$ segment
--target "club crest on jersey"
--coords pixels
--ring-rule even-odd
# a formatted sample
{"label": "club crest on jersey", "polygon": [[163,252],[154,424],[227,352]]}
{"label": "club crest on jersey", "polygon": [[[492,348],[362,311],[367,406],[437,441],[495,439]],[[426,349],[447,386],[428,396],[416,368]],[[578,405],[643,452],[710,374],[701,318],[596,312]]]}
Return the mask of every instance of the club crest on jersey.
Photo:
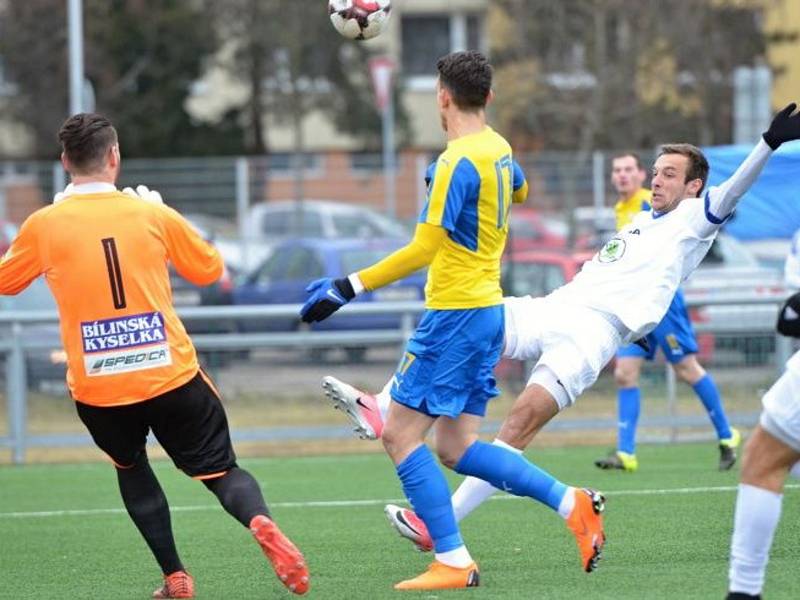
{"label": "club crest on jersey", "polygon": [[618,261],[624,254],[626,249],[626,243],[624,239],[615,237],[608,241],[598,253],[598,259],[600,262],[607,263]]}

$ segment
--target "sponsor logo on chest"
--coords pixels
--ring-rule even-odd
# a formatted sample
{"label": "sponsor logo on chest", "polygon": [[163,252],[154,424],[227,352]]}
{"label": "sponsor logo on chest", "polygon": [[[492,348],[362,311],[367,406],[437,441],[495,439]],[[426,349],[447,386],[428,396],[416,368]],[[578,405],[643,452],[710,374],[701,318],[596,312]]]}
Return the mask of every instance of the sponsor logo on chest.
{"label": "sponsor logo on chest", "polygon": [[96,376],[148,369],[171,364],[171,358],[163,316],[159,311],[122,317],[81,323],[81,335],[83,346],[85,371],[88,376]]}

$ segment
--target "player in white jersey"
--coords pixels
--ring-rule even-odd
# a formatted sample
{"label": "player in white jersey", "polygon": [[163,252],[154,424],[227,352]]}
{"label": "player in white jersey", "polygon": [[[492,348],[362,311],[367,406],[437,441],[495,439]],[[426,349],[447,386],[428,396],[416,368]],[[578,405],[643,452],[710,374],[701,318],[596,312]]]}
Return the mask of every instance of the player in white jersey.
{"label": "player in white jersey", "polygon": [[[661,321],[681,282],[691,274],[705,255],[723,223],[730,217],[739,199],[754,182],[774,150],[784,141],[800,139],[800,115],[792,115],[796,105],[791,104],[775,116],[768,131],[730,179],[702,194],[710,167],[701,150],[688,144],[663,145],[652,171],[652,211],[640,213],[589,261],[572,281],[543,298],[505,298],[505,341],[503,356],[536,362],[526,388],[515,401],[494,443],[523,452],[539,430],[561,410],[573,404],[578,395],[595,382],[601,370],[621,345],[643,337]],[[335,406],[343,408],[362,434],[380,435],[380,402],[331,377],[322,383]],[[457,519],[462,519],[496,491],[488,482],[468,476],[452,497]],[[409,510],[390,506],[386,513],[398,531],[424,549],[430,545],[422,523]],[[602,529],[579,543],[587,572],[599,554],[603,539]],[[563,517],[563,507],[556,508]]]}
{"label": "player in white jersey", "polygon": [[[730,558],[728,600],[759,598],[763,587],[770,549],[780,517],[784,483],[788,473],[800,478],[800,350],[787,361],[785,372],[762,398],[763,408],[759,421],[746,446],[736,504]],[[778,321],[778,332],[793,337],[800,337],[800,291],[789,298],[781,309]],[[787,281],[791,282],[790,275],[797,275],[787,271]]]}

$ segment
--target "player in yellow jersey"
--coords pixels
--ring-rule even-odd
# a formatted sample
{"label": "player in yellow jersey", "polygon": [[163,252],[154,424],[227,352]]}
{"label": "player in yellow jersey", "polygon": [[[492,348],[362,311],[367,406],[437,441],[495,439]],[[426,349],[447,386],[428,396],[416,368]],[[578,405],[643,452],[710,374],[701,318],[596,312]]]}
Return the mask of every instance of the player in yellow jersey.
{"label": "player in yellow jersey", "polygon": [[[641,394],[638,382],[644,360],[652,360],[659,347],[679,378],[691,386],[708,413],[717,434],[720,454],[719,470],[729,470],[736,462],[736,451],[741,439],[740,433],[729,425],[717,386],[711,377],[698,362],[696,355],[698,347],[681,289],[672,300],[666,315],[656,328],[644,338],[645,342],[623,346],[617,353],[614,375],[618,388],[618,435],[617,448],[609,455],[594,461],[599,468],[632,471],[638,470],[638,461],[635,452],[636,433],[640,411]],[[643,187],[647,175],[638,155],[630,152],[623,152],[612,159],[611,182],[619,196],[615,205],[616,225],[618,232],[627,226],[639,212],[650,210],[651,191]]]}
{"label": "player in yellow jersey", "polygon": [[[251,531],[283,583],[297,594],[308,590],[308,571],[302,555],[271,520],[258,483],[249,473],[237,466],[224,410],[211,380],[200,370],[194,348],[173,307],[167,267],[171,262],[181,275],[199,286],[213,283],[225,268],[217,250],[205,241],[185,219],[161,202],[160,196],[143,188],[144,197],[118,191],[115,186],[121,161],[116,131],[108,120],[99,115],[82,113],[69,118],[59,131],[63,165],[72,178],[67,190],[57,195],[54,204],[38,210],[26,220],[0,263],[0,294],[17,294],[43,274],[57,302],[62,336],[68,359],[67,381],[79,415],[98,446],[110,457],[116,468],[120,492],[128,512],[150,548],[164,575],[164,585],[154,592],[153,598],[193,598],[195,584],[178,556],[172,532],[167,500],[150,466],[146,451],[146,437],[151,430],[179,469],[204,483],[229,513]],[[114,597],[113,590],[104,590],[101,595]]]}
{"label": "player in yellow jersey", "polygon": [[528,187],[514,162],[509,144],[486,124],[485,108],[491,97],[492,68],[479,52],[456,52],[438,60],[437,102],[448,145],[428,173],[428,197],[411,244],[376,264],[340,280],[320,279],[309,285],[310,296],[300,314],[308,322],[323,320],[363,290],[374,290],[430,264],[426,289],[426,310],[393,377],[388,417],[382,428],[382,443],[393,461],[407,498],[429,533],[436,558],[424,574],[394,586],[405,591],[472,587],[478,585],[478,568],[464,545],[457,525],[446,480],[423,440],[430,429],[435,426],[437,454],[443,463],[461,474],[478,477],[516,495],[531,497],[569,514],[574,506],[592,502],[587,494],[578,494],[529,462],[509,444],[479,442],[477,432],[488,401],[498,393],[493,373],[504,343],[504,312],[500,282],[500,261],[508,231],[508,213],[511,202],[524,200]]}

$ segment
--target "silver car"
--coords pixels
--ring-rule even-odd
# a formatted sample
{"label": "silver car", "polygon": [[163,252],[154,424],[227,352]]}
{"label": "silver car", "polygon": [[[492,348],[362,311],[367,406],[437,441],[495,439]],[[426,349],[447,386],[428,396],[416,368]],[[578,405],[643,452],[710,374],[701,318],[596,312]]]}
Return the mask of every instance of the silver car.
{"label": "silver car", "polygon": [[248,213],[246,234],[249,239],[273,241],[290,237],[302,237],[331,239],[350,238],[408,238],[410,233],[404,226],[374,210],[363,206],[323,200],[305,200],[301,202],[295,201],[270,201],[253,205]]}

